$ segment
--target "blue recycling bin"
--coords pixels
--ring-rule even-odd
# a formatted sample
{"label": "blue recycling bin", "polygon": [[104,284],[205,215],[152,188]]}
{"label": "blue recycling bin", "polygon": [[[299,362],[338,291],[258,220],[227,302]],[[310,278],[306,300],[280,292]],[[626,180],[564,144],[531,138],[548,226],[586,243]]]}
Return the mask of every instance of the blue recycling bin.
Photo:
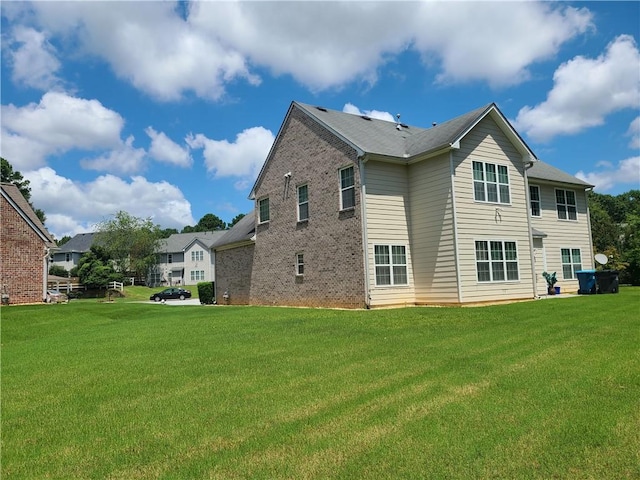
{"label": "blue recycling bin", "polygon": [[596,270],[583,270],[575,272],[578,279],[579,287],[578,294],[594,294],[597,292],[596,281]]}

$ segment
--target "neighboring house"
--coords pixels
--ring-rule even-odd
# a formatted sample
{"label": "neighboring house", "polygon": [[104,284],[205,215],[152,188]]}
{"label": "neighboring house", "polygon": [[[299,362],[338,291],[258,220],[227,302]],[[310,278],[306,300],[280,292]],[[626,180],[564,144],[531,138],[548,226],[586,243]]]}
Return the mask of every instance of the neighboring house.
{"label": "neighboring house", "polygon": [[3,301],[12,304],[38,303],[43,301],[46,297],[48,266],[48,261],[51,249],[55,248],[55,242],[17,187],[13,184],[1,183],[0,188],[1,193],[0,206],[1,227],[0,244],[0,285]]}
{"label": "neighboring house", "polygon": [[253,256],[255,241],[255,215],[253,211],[241,219],[217,241],[213,245],[216,263],[215,289],[214,293],[217,303],[225,304],[248,304],[250,300],[250,292]]}
{"label": "neighboring house", "polygon": [[97,233],[81,233],[76,235],[67,242],[59,247],[57,251],[55,251],[51,257],[51,265],[62,266],[65,270],[70,271],[79,264],[79,261],[83,254],[88,253],[96,237]]}
{"label": "neighboring house", "polygon": [[[420,128],[293,102],[250,195],[255,202],[255,231],[253,248],[242,249],[251,262],[248,303],[265,304],[349,307],[436,304],[463,304],[530,299],[547,294],[541,271],[558,271],[559,286],[567,293],[579,290],[575,271],[594,267],[587,198],[591,185],[539,161],[494,103],[430,128]],[[229,296],[234,304],[234,289],[229,287]],[[217,284],[226,282],[218,274]]]}
{"label": "neighboring house", "polygon": [[215,275],[215,255],[211,248],[214,243],[224,235],[227,231],[211,231],[207,232],[199,232],[174,234],[160,242],[158,267],[155,274],[151,277],[150,283],[156,285],[193,285],[203,281],[214,281]]}

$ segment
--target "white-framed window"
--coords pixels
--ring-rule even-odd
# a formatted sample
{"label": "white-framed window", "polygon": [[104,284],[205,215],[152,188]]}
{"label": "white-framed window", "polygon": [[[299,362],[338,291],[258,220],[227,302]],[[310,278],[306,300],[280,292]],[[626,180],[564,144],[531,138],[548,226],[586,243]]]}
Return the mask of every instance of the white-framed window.
{"label": "white-framed window", "polygon": [[297,187],[298,205],[298,221],[305,221],[309,219],[309,212],[308,189],[308,185],[304,184]]}
{"label": "white-framed window", "polygon": [[567,220],[577,220],[577,209],[575,192],[571,190],[555,189],[556,199],[556,203],[558,219]]}
{"label": "white-framed window", "polygon": [[582,270],[581,257],[581,250],[573,248],[561,248],[561,259],[562,263],[563,279],[576,279],[577,277],[576,272]]}
{"label": "white-framed window", "polygon": [[171,254],[167,254],[167,263],[171,264],[172,262],[173,264],[173,255]]}
{"label": "white-framed window", "polygon": [[190,277],[191,281],[200,281],[205,280],[204,271],[205,270],[194,270],[190,271]]}
{"label": "white-framed window", "polygon": [[473,161],[473,174],[474,200],[482,202],[510,204],[510,191],[508,170],[507,166],[477,161]]}
{"label": "white-framed window", "polygon": [[531,216],[536,217],[541,217],[541,210],[540,189],[537,185],[530,185],[529,188],[530,204],[530,208]]}
{"label": "white-framed window", "polygon": [[269,222],[270,218],[270,214],[269,199],[268,197],[262,199],[258,201],[259,219],[259,223]]}
{"label": "white-framed window", "polygon": [[350,166],[340,170],[340,209],[343,210],[355,207],[355,184],[354,167]]}
{"label": "white-framed window", "polygon": [[374,245],[374,256],[376,284],[381,286],[390,285],[408,285],[406,250],[405,245]]}
{"label": "white-framed window", "polygon": [[199,261],[203,261],[204,256],[204,252],[201,250],[194,250],[192,251],[191,252],[191,260],[194,262]]}
{"label": "white-framed window", "polygon": [[296,256],[296,275],[299,276],[303,276],[304,274],[304,257],[303,253],[297,253]]}
{"label": "white-framed window", "polygon": [[475,241],[475,249],[477,278],[478,282],[491,282],[514,281],[519,280],[519,271],[517,251],[517,244],[513,241],[487,240]]}

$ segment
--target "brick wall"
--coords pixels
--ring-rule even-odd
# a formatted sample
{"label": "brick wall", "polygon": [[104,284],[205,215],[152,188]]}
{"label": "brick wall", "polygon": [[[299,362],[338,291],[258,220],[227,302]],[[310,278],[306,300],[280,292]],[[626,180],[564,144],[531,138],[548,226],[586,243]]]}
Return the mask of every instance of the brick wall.
{"label": "brick wall", "polygon": [[[257,304],[362,308],[365,304],[365,294],[358,162],[355,150],[310,119],[294,107],[283,128],[256,191],[256,200],[269,196],[270,222],[257,226],[253,268],[251,278],[250,303]],[[351,165],[355,166],[356,208],[340,212],[339,169]],[[309,221],[297,222],[297,185],[308,184]],[[304,276],[296,276],[296,253],[303,253],[305,267]],[[292,175],[287,190],[284,175],[289,171]]]}
{"label": "brick wall", "polygon": [[[226,250],[216,251],[216,299],[218,304],[227,304],[244,305],[249,304],[250,296],[250,286],[254,253],[254,245],[247,245]],[[229,299],[225,300],[223,297],[224,292],[229,292]]]}
{"label": "brick wall", "polygon": [[5,284],[12,304],[38,303],[43,301],[43,285],[44,281],[43,258],[46,252],[44,242],[38,235],[10,204],[4,197],[0,197],[1,236],[0,241],[0,292],[4,293]]}

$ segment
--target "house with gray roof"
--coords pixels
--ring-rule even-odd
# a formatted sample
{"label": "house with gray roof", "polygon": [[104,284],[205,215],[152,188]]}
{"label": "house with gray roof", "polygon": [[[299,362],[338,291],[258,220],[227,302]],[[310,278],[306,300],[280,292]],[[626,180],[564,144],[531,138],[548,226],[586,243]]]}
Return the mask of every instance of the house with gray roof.
{"label": "house with gray roof", "polygon": [[227,231],[211,231],[207,232],[199,232],[174,234],[166,239],[161,240],[159,248],[159,262],[156,270],[149,281],[153,285],[193,285],[205,281],[214,281],[215,275],[215,254],[212,248],[213,244],[224,235]]}
{"label": "house with gray roof", "polygon": [[[227,293],[229,303],[347,307],[351,308],[435,304],[471,304],[532,299],[548,294],[542,271],[557,272],[561,292],[578,291],[577,270],[593,268],[593,251],[589,224],[588,193],[594,186],[539,160],[495,104],[489,104],[440,124],[424,128],[293,102],[249,196],[255,203],[253,231],[247,227],[237,241],[213,248],[235,250],[236,257],[222,270],[220,263],[216,282]],[[242,267],[245,273],[243,283],[230,277]]]}
{"label": "house with gray roof", "polygon": [[67,242],[59,247],[51,256],[50,263],[54,265],[62,267],[66,270],[69,271],[78,266],[81,256],[89,251],[95,240],[97,234],[93,232],[77,234]]}
{"label": "house with gray roof", "polygon": [[0,216],[2,220],[0,224],[0,290],[3,304],[25,304],[42,302],[46,297],[48,271],[47,266],[50,252],[56,248],[55,241],[33,210],[16,185],[2,182],[0,186]]}

